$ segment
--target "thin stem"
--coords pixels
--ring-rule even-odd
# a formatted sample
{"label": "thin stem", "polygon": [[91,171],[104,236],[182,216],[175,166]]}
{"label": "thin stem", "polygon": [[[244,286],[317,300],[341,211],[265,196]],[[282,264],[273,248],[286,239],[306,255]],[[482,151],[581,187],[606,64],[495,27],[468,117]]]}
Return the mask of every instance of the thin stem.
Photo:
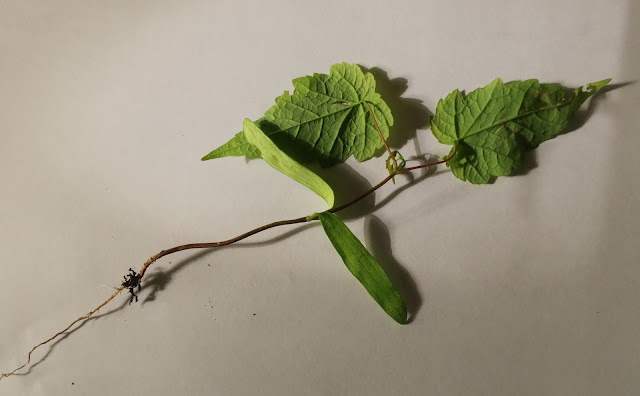
{"label": "thin stem", "polygon": [[306,222],[307,221],[306,217],[302,217],[294,219],[279,221],[264,225],[228,240],[218,242],[185,244],[168,249],[162,251],[148,259],[144,264],[139,273],[140,277],[142,277],[150,265],[157,260],[167,255],[180,251],[199,248],[214,248],[226,246],[268,229],[284,225],[288,225]]}
{"label": "thin stem", "polygon": [[380,136],[380,137],[384,144],[388,153],[391,155],[391,151],[380,129],[375,116],[372,110],[372,109],[367,101],[362,101],[367,107],[373,119],[376,128]]}
{"label": "thin stem", "polygon": [[394,177],[394,175],[389,175],[374,187],[350,201],[338,207],[328,210],[332,213],[336,213],[342,210],[347,208],[352,205],[361,200],[381,187]]}
{"label": "thin stem", "polygon": [[363,101],[362,103],[364,103],[367,107],[372,117],[375,126],[384,145],[389,155],[395,166],[395,169],[398,169],[398,165],[394,155],[392,153],[382,133],[372,109],[367,101]]}
{"label": "thin stem", "polygon": [[[190,249],[209,248],[215,248],[229,245],[268,229],[280,226],[302,223],[309,221],[306,216],[288,220],[278,221],[258,227],[252,230],[225,241],[205,243],[194,243],[177,246],[169,249],[163,250],[157,254],[149,258],[143,265],[139,273],[141,280],[146,271],[154,262],[163,257],[176,252]],[[126,288],[121,285],[112,295],[90,312],[72,321],[69,325],[48,339],[34,346],[28,353],[26,362],[19,367],[8,373],[0,373],[0,380],[10,376],[30,363],[32,353],[38,348],[48,343],[66,332],[75,324],[80,321],[89,319],[95,313],[111,301]],[[454,152],[447,158],[441,161],[399,170],[395,173],[388,176],[375,186],[348,202],[340,206],[330,210],[331,213],[336,213],[353,205],[369,195],[390,181],[397,174],[411,171],[441,164],[447,162],[455,156],[458,150],[458,146],[456,143]]]}
{"label": "thin stem", "polygon": [[412,167],[403,169],[398,172],[400,173],[404,173],[410,171],[424,168],[441,164],[445,163],[449,161],[457,154],[458,150],[458,143],[456,142],[454,147],[454,151],[453,152],[449,157],[439,161],[426,164]]}

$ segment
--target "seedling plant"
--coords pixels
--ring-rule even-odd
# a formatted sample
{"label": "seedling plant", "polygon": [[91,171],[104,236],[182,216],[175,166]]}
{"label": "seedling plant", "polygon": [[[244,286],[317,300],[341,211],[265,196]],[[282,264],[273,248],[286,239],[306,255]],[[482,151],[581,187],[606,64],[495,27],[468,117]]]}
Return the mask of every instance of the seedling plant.
{"label": "seedling plant", "polygon": [[[401,325],[407,324],[408,312],[402,297],[375,259],[336,214],[361,200],[400,175],[445,163],[455,178],[475,184],[487,184],[502,176],[506,176],[522,166],[525,152],[558,135],[565,129],[583,103],[609,83],[610,78],[570,90],[558,84],[541,83],[534,79],[504,83],[500,78],[467,94],[456,89],[438,102],[435,113],[430,120],[430,130],[440,143],[451,146],[449,154],[440,160],[410,167],[400,152],[391,150],[387,142],[394,118],[390,109],[376,89],[374,76],[357,65],[341,63],[331,66],[329,74],[316,74],[293,79],[293,93],[287,92],[275,99],[275,103],[259,120],[244,119],[242,131],[201,159],[209,160],[230,156],[261,158],[276,170],[305,186],[323,198],[328,207],[294,219],[278,221],[258,227],[228,240],[218,242],[185,244],[164,250],[149,258],[137,272],[130,267],[119,287],[102,303],[29,351],[25,363],[12,371],[0,374],[0,379],[10,376],[28,365],[35,350],[62,335],[77,323],[88,319],[124,291],[129,291],[129,304],[137,302],[143,279],[150,266],[164,256],[183,250],[216,248],[232,244],[270,228],[308,222],[320,222],[326,235],[347,268],[388,316]],[[386,151],[386,178],[367,191],[355,192],[354,199],[336,206],[333,189],[320,177],[304,165],[315,162],[328,166],[343,162],[352,156],[359,162],[371,159],[384,147]]]}

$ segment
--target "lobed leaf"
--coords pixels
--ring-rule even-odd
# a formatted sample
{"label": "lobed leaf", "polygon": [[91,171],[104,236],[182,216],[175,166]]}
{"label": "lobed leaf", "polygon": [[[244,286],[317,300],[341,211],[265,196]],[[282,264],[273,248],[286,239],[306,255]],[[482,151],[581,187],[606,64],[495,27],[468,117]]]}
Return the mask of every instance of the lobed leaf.
{"label": "lobed leaf", "polygon": [[315,192],[325,200],[331,209],[334,204],[334,193],[330,186],[321,178],[313,172],[291,158],[279,149],[258,127],[255,123],[248,119],[244,120],[243,128],[246,138],[258,151],[264,160],[275,169],[284,174]]}
{"label": "lobed leaf", "polygon": [[[287,91],[275,100],[276,104],[266,111],[265,116],[255,122],[283,151],[289,155],[305,161],[318,158],[328,162],[343,162],[352,155],[360,162],[371,158],[383,144],[365,101],[370,105],[385,139],[389,136],[389,126],[393,125],[393,117],[390,110],[379,94],[375,92],[375,81],[372,73],[364,73],[359,66],[346,63],[331,65],[330,75],[320,74],[293,79],[294,91],[292,95]],[[246,138],[243,131],[233,138],[201,159],[203,160],[232,156],[259,157],[259,152]]]}
{"label": "lobed leaf", "polygon": [[392,319],[401,324],[407,324],[407,312],[406,305],[397,291],[391,283],[384,271],[358,239],[338,217],[328,211],[317,214],[329,239],[349,270],[360,282],[374,299]]}
{"label": "lobed leaf", "polygon": [[515,169],[521,165],[523,152],[536,147],[541,143],[556,136],[564,129],[584,101],[604,87],[611,79],[587,84],[585,91],[581,86],[569,94],[560,84],[541,84],[536,80],[516,81],[505,84],[499,78],[484,87],[478,89],[465,96],[457,89],[438,103],[435,114],[431,119],[431,130],[435,137],[443,144],[458,144],[458,153],[447,164],[455,176],[462,180],[477,184],[488,183],[492,177],[508,175]]}

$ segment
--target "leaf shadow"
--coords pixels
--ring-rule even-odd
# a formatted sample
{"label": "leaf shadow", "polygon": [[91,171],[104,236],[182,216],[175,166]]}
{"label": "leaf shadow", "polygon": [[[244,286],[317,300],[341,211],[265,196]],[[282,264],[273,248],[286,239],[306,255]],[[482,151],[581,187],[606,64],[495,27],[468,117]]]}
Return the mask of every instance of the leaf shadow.
{"label": "leaf shadow", "polygon": [[635,83],[635,81],[626,81],[621,83],[611,84],[604,87],[598,92],[591,97],[587,106],[581,106],[575,114],[567,127],[559,134],[562,135],[575,131],[584,126],[595,111],[598,106],[600,101],[605,100],[607,93],[612,91]]}
{"label": "leaf shadow", "polygon": [[365,244],[372,255],[380,265],[405,302],[409,316],[407,324],[413,322],[422,304],[422,298],[420,294],[416,283],[407,269],[394,257],[391,244],[391,236],[388,228],[379,218],[374,215],[369,215],[365,217],[364,227],[365,235]]}
{"label": "leaf shadow", "polygon": [[[433,114],[423,103],[423,101],[415,98],[407,98],[402,96],[408,88],[408,79],[401,77],[390,78],[387,71],[379,67],[374,67],[370,68],[360,65],[364,73],[369,72],[374,76],[376,84],[376,90],[389,107],[393,115],[394,121],[394,125],[390,127],[389,136],[387,142],[390,147],[397,149],[404,147],[408,141],[416,138],[418,130],[426,128],[430,118]],[[378,155],[383,155],[385,148],[380,148]]]}
{"label": "leaf shadow", "polygon": [[[323,179],[330,185],[334,192],[335,198],[335,207],[339,206],[353,199],[354,195],[354,191],[366,191],[372,188],[371,183],[351,166],[345,163],[342,163],[330,168],[323,167],[318,164],[309,165],[309,168]],[[346,219],[358,218],[363,216],[367,207],[371,207],[375,201],[375,194],[371,194],[361,201],[362,205],[354,205],[342,211],[341,212]],[[382,166],[380,170],[385,170]]]}
{"label": "leaf shadow", "polygon": [[[538,167],[537,156],[537,152],[534,148],[533,150],[524,151],[523,155],[522,164],[517,168],[513,170],[509,176],[514,177],[522,176],[526,175],[531,171]],[[490,181],[490,183],[494,183],[496,179],[494,176]]]}

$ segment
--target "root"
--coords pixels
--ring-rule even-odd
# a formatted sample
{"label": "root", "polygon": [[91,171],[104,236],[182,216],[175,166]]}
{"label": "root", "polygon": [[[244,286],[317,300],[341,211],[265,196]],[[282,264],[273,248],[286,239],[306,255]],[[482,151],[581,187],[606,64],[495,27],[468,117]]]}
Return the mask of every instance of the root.
{"label": "root", "polygon": [[32,353],[38,348],[52,341],[69,330],[72,326],[81,321],[89,319],[92,315],[107,304],[112,300],[120,293],[126,288],[124,286],[120,286],[112,295],[97,307],[88,313],[78,318],[73,321],[65,328],[54,335],[48,339],[34,346],[28,353],[27,357],[27,361],[22,365],[12,371],[8,373],[0,373],[0,379],[1,381],[4,377],[8,377],[25,367],[30,363]]}

